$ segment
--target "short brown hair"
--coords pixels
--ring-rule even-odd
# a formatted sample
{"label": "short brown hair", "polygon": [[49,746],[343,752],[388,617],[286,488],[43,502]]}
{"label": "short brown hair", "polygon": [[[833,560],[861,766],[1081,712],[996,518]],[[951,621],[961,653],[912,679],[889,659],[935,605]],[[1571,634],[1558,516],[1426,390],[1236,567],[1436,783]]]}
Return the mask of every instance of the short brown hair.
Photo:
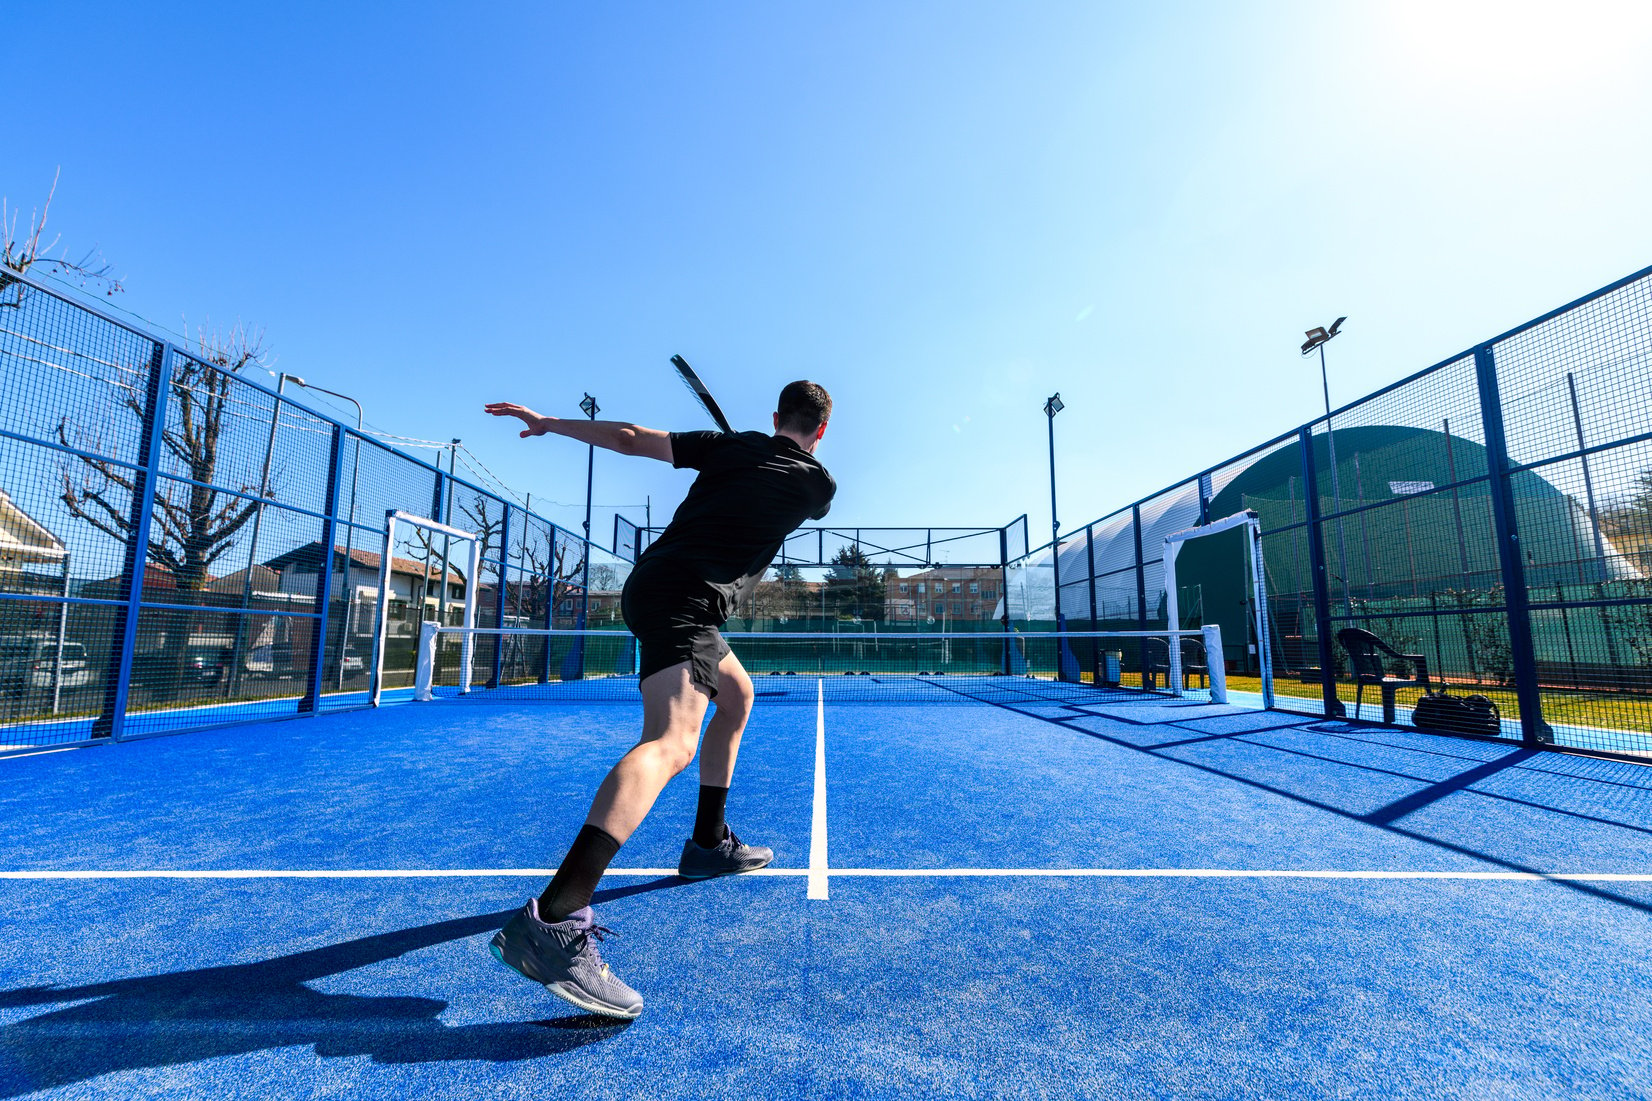
{"label": "short brown hair", "polygon": [[829,420],[833,403],[826,390],[818,384],[803,379],[787,384],[780,393],[777,411],[780,429],[808,433],[812,433]]}

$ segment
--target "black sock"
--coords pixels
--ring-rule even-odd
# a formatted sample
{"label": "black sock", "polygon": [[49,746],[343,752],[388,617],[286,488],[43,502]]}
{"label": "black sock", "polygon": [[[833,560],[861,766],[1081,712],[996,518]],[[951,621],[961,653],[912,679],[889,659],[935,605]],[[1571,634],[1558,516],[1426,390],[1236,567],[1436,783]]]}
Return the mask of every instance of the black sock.
{"label": "black sock", "polygon": [[597,884],[621,846],[620,842],[603,830],[588,824],[583,826],[555,875],[539,899],[538,908],[540,919],[546,922],[561,921],[590,903]]}
{"label": "black sock", "polygon": [[702,848],[714,848],[724,840],[725,822],[725,807],[729,789],[725,787],[715,787],[702,784],[699,789],[699,800],[692,840]]}

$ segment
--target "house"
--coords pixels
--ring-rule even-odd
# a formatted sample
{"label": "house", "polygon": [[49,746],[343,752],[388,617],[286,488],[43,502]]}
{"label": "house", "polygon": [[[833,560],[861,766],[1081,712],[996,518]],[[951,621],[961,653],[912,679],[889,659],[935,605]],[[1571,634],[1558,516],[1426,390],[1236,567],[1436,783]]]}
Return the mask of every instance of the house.
{"label": "house", "polygon": [[943,567],[930,568],[906,577],[900,577],[892,570],[885,573],[885,621],[891,623],[940,623],[962,621],[986,621],[995,619],[1002,586],[1002,570],[997,567]]}
{"label": "house", "polygon": [[6,491],[0,489],[0,589],[4,592],[68,596],[70,553],[64,543],[42,524],[25,512]]}
{"label": "house", "polygon": [[[447,568],[447,587],[444,595],[441,560],[437,557],[428,562],[397,556],[392,558],[389,582],[389,618],[392,634],[414,634],[417,617],[410,614],[410,608],[423,607],[423,619],[436,619],[445,603],[447,623],[455,626],[462,619],[467,583],[461,568],[450,562]],[[361,548],[346,549],[335,546],[333,550],[333,600],[350,604],[346,630],[352,636],[372,636],[379,594],[378,585],[382,554]],[[323,558],[322,544],[317,540],[265,561],[262,567],[275,575],[277,591],[314,605]]]}

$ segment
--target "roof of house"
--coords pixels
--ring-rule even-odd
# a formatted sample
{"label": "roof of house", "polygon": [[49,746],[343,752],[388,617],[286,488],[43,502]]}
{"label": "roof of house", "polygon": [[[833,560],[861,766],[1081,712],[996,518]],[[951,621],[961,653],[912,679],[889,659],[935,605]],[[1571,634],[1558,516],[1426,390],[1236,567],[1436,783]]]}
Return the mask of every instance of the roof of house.
{"label": "roof of house", "polygon": [[18,506],[6,491],[0,489],[0,561],[25,562],[60,562],[67,557],[68,552],[62,541]]}
{"label": "roof of house", "polygon": [[[277,571],[293,565],[305,565],[314,567],[319,563],[322,543],[314,541],[267,560],[263,565]],[[380,569],[382,554],[362,548],[350,548],[349,559],[352,565],[376,572]],[[397,556],[392,558],[392,573],[423,577],[427,565],[417,560]],[[464,570],[450,561],[448,568],[450,575],[456,576],[461,583],[465,580]],[[342,560],[345,556],[345,549],[334,546],[335,559]],[[432,563],[432,568],[439,573],[439,563]]]}
{"label": "roof of house", "polygon": [[[205,585],[208,591],[233,594],[240,593],[246,587],[249,571],[251,574],[251,591],[258,593],[272,593],[278,589],[279,575],[273,570],[261,564],[248,568],[244,568],[211,580]],[[152,565],[147,568],[152,570],[156,567]]]}

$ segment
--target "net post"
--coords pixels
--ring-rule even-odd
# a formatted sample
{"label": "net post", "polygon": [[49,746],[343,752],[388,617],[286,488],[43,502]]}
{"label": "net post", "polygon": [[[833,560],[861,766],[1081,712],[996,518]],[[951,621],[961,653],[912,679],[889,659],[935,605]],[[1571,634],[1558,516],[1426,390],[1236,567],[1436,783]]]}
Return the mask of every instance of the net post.
{"label": "net post", "polygon": [[1227,686],[1225,676],[1225,664],[1220,624],[1215,623],[1202,626],[1203,641],[1206,652],[1206,663],[1211,701],[1218,704],[1226,704],[1228,700]]}
{"label": "net post", "polygon": [[[439,624],[426,620],[421,626],[416,662],[414,700],[420,702],[430,702],[433,698],[433,689],[439,628]],[[461,677],[462,688],[468,688]],[[465,637],[467,642],[471,637],[468,633]]]}

